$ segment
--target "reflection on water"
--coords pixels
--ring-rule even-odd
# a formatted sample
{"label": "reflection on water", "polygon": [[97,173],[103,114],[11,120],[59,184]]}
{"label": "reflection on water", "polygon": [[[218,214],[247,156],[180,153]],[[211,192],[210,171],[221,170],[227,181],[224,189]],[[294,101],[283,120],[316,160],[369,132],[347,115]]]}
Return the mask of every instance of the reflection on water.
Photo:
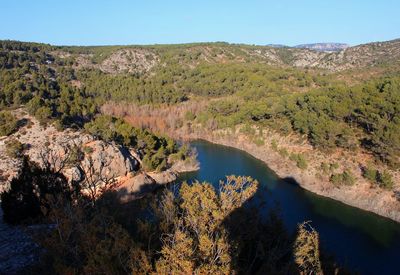
{"label": "reflection on water", "polygon": [[201,167],[199,171],[182,175],[181,180],[193,180],[206,181],[216,184],[226,176],[231,174],[252,176],[260,182],[259,195],[269,202],[269,206],[278,203],[285,223],[290,230],[294,230],[299,222],[311,220],[314,227],[319,231],[322,245],[329,251],[335,254],[339,261],[359,270],[363,274],[397,274],[396,264],[400,255],[400,225],[390,220],[371,213],[354,208],[333,200],[316,195],[300,188],[296,185],[282,180],[262,162],[242,151],[232,148],[213,144],[203,141],[194,141],[191,146],[196,147]]}

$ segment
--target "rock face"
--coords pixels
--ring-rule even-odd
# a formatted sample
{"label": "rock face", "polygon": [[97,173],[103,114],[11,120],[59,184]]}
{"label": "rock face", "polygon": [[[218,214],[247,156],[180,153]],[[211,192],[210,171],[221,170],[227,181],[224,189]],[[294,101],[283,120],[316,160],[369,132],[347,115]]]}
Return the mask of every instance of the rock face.
{"label": "rock face", "polygon": [[[141,163],[140,155],[132,148],[123,147],[112,142],[110,143],[95,139],[93,136],[77,131],[66,130],[61,132],[57,130],[52,126],[42,127],[36,119],[25,114],[20,113],[18,116],[30,120],[31,124],[30,128],[24,127],[16,133],[0,141],[0,170],[9,172],[4,177],[0,190],[8,188],[8,183],[19,172],[21,161],[6,156],[6,141],[12,139],[16,139],[24,144],[29,145],[25,153],[33,161],[44,167],[49,164],[59,170],[70,180],[80,180],[84,178],[84,175],[90,175],[91,171],[97,171],[103,179],[116,181],[117,188],[120,188],[124,194],[124,198],[133,198],[150,190],[159,185],[168,183],[176,180],[178,174],[182,172],[193,171],[198,169],[198,162],[194,159],[189,159],[185,161],[174,162],[171,160],[167,160],[171,166],[168,170],[160,172],[148,172],[140,171]],[[78,148],[80,153],[80,161],[73,161],[73,164],[66,163],[72,158],[74,148]]]}
{"label": "rock face", "polygon": [[99,67],[103,72],[110,73],[143,73],[148,71],[156,65],[159,61],[158,56],[151,51],[146,49],[121,49],[123,50],[116,51],[103,61]]}
{"label": "rock face", "polygon": [[[76,64],[74,67],[78,69],[83,68],[98,69],[105,73],[116,74],[122,73],[137,74],[142,74],[149,71],[160,62],[159,56],[153,51],[149,49],[133,47],[128,47],[130,48],[119,49],[113,52],[98,64],[93,61],[94,54],[81,54],[74,56]],[[53,51],[52,54],[61,58],[67,58],[72,56],[72,54],[62,51]]]}
{"label": "rock face", "polygon": [[139,167],[139,163],[136,158],[131,155],[128,149],[124,147],[118,146],[114,143],[109,144],[99,140],[96,140],[89,143],[82,145],[91,149],[92,152],[86,156],[84,160],[81,163],[83,169],[87,170],[91,164],[95,170],[104,169],[105,175],[113,178],[125,176],[129,173],[136,171]]}
{"label": "rock face", "polygon": [[[37,120],[27,115],[22,115],[32,123],[30,128],[24,127],[18,132],[0,141],[0,169],[8,172],[3,174],[3,188],[7,189],[7,184],[18,172],[20,167],[21,161],[8,157],[6,153],[6,142],[12,139],[16,139],[28,147],[24,153],[33,161],[44,167],[46,162],[57,169],[62,168],[62,171],[67,178],[71,180],[78,180],[83,178],[83,172],[93,167],[96,171],[103,169],[102,173],[109,178],[114,178],[123,177],[139,169],[139,161],[130,153],[134,151],[113,143],[107,143],[101,140],[97,140],[92,136],[84,133],[67,130],[61,132],[57,130],[52,126],[45,127],[41,126]],[[75,148],[79,148],[83,152],[83,158],[78,165],[70,165],[65,163],[69,157],[68,153]]]}
{"label": "rock face", "polygon": [[350,47],[350,45],[343,43],[314,43],[310,44],[303,44],[295,46],[295,48],[302,48],[309,49],[317,51],[328,52],[335,52],[343,50],[349,47]]}
{"label": "rock face", "polygon": [[195,171],[199,169],[199,164],[197,160],[193,159],[189,159],[185,161],[180,161],[176,162],[173,166],[165,171],[159,172],[142,172],[136,176],[128,177],[121,179],[121,184],[119,187],[119,191],[120,197],[122,201],[128,201],[136,198],[141,196],[145,193],[149,192],[162,185],[174,182],[180,173]]}

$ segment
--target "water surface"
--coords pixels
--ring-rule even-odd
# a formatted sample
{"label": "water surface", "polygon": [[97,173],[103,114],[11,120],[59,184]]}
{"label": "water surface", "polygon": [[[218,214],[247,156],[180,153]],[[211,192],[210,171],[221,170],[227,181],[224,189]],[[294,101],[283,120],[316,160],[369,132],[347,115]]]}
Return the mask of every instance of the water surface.
{"label": "water surface", "polygon": [[201,170],[183,175],[181,179],[205,181],[216,184],[227,175],[244,175],[252,177],[260,182],[259,193],[271,204],[278,204],[284,221],[289,230],[294,230],[301,221],[312,221],[313,226],[319,232],[322,244],[329,252],[334,254],[338,261],[346,264],[363,274],[400,274],[397,265],[400,260],[400,224],[372,213],[348,206],[337,201],[317,195],[302,189],[297,185],[281,179],[261,161],[244,152],[234,148],[214,144],[204,141],[194,141],[191,145],[197,149]]}

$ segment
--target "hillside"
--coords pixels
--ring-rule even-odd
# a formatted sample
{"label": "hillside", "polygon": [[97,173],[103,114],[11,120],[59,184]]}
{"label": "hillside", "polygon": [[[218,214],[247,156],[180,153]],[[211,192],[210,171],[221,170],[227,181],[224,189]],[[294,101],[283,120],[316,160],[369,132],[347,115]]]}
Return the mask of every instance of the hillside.
{"label": "hillside", "polygon": [[317,51],[326,52],[335,52],[343,50],[349,47],[350,47],[350,45],[343,43],[314,43],[310,44],[306,44],[296,45],[295,48],[302,48],[309,49]]}
{"label": "hillside", "polygon": [[[396,209],[399,190],[400,134],[399,108],[400,104],[400,40],[361,45],[330,53],[299,48],[241,45],[222,43],[202,43],[175,45],[69,47],[10,41],[0,41],[0,107],[5,110],[22,107],[43,124],[53,124],[59,129],[84,129],[106,140],[137,146],[136,141],[129,138],[125,128],[114,132],[103,130],[109,126],[103,118],[98,119],[102,111],[117,116],[140,128],[150,128],[162,134],[184,133],[175,137],[182,138],[198,135],[205,132],[211,136],[231,129],[236,136],[236,131],[262,148],[271,147],[290,163],[302,166],[313,177],[318,177],[326,188],[338,188],[343,195],[365,189],[363,200],[376,193],[376,200],[387,201],[392,209]],[[167,145],[149,142],[151,149],[146,162],[153,169],[165,170]],[[377,210],[381,204],[377,202],[371,210],[398,220],[397,213],[388,214],[391,209]],[[10,123],[1,131],[7,135],[12,134],[15,125]],[[0,118],[7,122],[13,121],[5,111]],[[274,142],[263,134],[277,135]],[[357,207],[370,209],[360,202]],[[339,200],[349,196],[335,195]],[[337,169],[328,169],[333,164]]]}
{"label": "hillside", "polygon": [[[4,222],[16,224],[44,223],[53,226],[48,230],[39,230],[37,239],[52,263],[41,263],[48,273],[124,274],[128,272],[141,274],[208,273],[254,273],[295,274],[303,272],[297,265],[305,248],[315,250],[317,267],[305,273],[341,274],[341,267],[319,247],[319,235],[307,222],[298,226],[296,236],[288,234],[278,213],[259,213],[258,202],[249,208],[245,207],[257,191],[258,182],[248,177],[230,176],[216,189],[209,183],[177,184],[172,189],[148,194],[160,183],[171,182],[177,178],[177,173],[197,169],[196,155],[183,141],[201,139],[242,149],[266,163],[279,177],[295,182],[304,189],[389,218],[400,221],[400,40],[353,46],[337,52],[325,52],[299,48],[203,43],[175,45],[72,47],[10,41],[0,41],[0,185]],[[9,252],[18,249],[24,240],[12,238],[3,242]],[[2,253],[6,263],[13,263],[8,255]]]}
{"label": "hillside", "polygon": [[[389,65],[398,65],[400,57],[399,48],[399,40],[383,42],[378,42],[350,47],[346,44],[334,43],[321,43],[300,45],[293,47],[257,46],[221,43],[207,43],[172,45],[142,46],[134,46],[76,47],[60,48],[70,53],[77,52],[78,61],[85,66],[94,65],[93,62],[100,66],[100,70],[107,70],[107,66],[113,63],[119,69],[127,63],[139,65],[138,71],[145,71],[149,66],[149,62],[153,65],[157,63],[166,64],[171,57],[173,61],[190,66],[203,62],[210,63],[245,62],[251,62],[279,66],[292,66],[300,68],[307,67],[325,69],[329,71],[341,71],[352,68],[362,69],[370,66]],[[136,60],[142,55],[143,60]],[[141,65],[145,68],[140,69]]]}

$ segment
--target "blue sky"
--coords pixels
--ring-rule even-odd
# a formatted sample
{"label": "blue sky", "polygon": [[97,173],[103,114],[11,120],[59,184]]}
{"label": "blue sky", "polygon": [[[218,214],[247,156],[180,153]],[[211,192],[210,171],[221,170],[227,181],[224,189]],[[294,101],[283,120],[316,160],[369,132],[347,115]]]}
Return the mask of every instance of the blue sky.
{"label": "blue sky", "polygon": [[229,0],[174,0],[79,0],[0,0],[0,39],[10,39],[50,43],[58,45],[88,45],[178,43],[214,41],[224,41],[233,43],[262,44],[276,43],[290,45],[317,42],[342,42],[354,45],[374,41],[380,41],[400,38],[400,0],[321,0],[317,1],[307,0],[279,0],[273,1],[249,0],[245,1]]}

